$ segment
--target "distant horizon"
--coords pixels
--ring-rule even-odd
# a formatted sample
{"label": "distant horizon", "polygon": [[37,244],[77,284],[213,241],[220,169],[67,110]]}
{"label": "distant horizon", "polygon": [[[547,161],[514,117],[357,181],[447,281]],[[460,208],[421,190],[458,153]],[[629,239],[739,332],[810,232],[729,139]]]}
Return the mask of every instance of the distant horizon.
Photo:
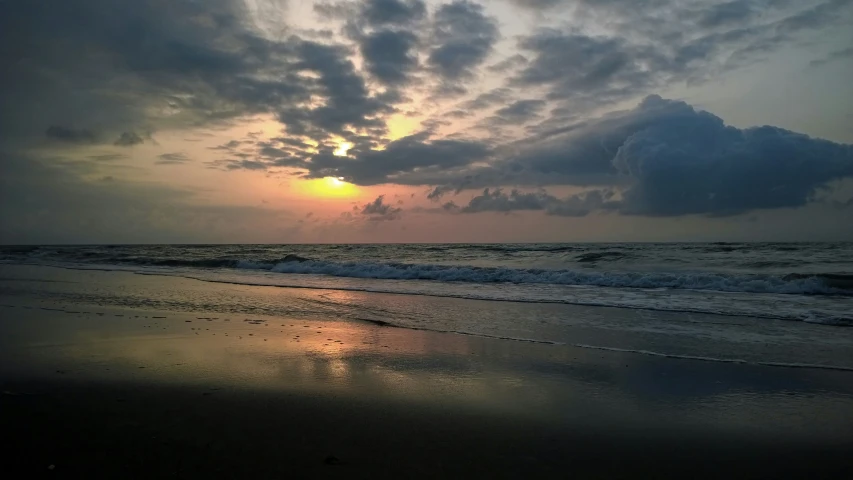
{"label": "distant horizon", "polygon": [[768,241],[756,240],[734,241],[700,241],[611,241],[570,241],[556,242],[552,241],[540,242],[394,242],[366,242],[344,243],[317,242],[313,243],[253,243],[249,242],[243,243],[80,243],[58,244],[0,244],[0,247],[56,247],[99,246],[104,247],[115,246],[249,246],[253,245],[262,246],[290,246],[339,245],[546,245],[575,244],[611,244],[615,245],[624,244],[718,244],[722,245],[729,244],[820,244],[853,243],[853,240],[817,240],[795,241]]}

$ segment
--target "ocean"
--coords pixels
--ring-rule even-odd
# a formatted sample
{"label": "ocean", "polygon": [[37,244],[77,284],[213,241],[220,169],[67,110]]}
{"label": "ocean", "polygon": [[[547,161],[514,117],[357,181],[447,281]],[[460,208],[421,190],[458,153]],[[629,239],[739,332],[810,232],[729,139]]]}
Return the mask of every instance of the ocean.
{"label": "ocean", "polygon": [[[713,243],[623,244],[189,245],[5,246],[0,248],[0,296],[13,299],[32,298],[69,305],[93,305],[245,316],[259,315],[311,320],[337,319],[424,330],[669,357],[728,362],[853,370],[853,329],[839,328],[853,326],[853,243]],[[30,275],[21,264],[52,268],[53,274]],[[136,274],[137,282],[109,281],[109,271],[116,275]],[[178,284],[160,281],[164,276],[184,280]]]}
{"label": "ocean", "polygon": [[647,244],[628,243],[620,244],[433,244],[303,245],[109,245],[87,246],[0,246],[0,263],[47,265],[78,269],[124,270],[143,274],[180,276],[209,282],[402,294],[535,303],[557,303],[779,319],[845,326],[853,325],[853,243],[715,243]]}

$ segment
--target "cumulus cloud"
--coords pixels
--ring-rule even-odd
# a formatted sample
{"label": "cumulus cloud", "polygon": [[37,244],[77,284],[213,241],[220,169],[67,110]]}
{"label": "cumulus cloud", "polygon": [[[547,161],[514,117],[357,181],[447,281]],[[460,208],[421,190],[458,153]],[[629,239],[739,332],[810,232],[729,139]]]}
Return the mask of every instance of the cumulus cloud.
{"label": "cumulus cloud", "polygon": [[384,199],[385,195],[379,195],[375,200],[363,206],[360,211],[361,215],[367,216],[371,220],[375,220],[379,221],[384,220],[393,220],[399,218],[399,214],[403,211],[401,208],[384,203]]}
{"label": "cumulus cloud", "polygon": [[407,83],[411,73],[419,65],[414,50],[418,40],[415,34],[408,31],[380,30],[367,35],[360,39],[360,50],[367,63],[367,69],[376,78],[389,85],[398,85]]}
{"label": "cumulus cloud", "polygon": [[612,197],[612,192],[591,191],[571,196],[561,199],[542,191],[524,193],[514,189],[507,194],[500,188],[492,190],[487,187],[481,194],[472,198],[466,206],[459,208],[452,202],[445,204],[443,208],[453,211],[457,210],[462,213],[497,212],[509,213],[515,211],[543,211],[550,215],[573,217],[583,217],[596,210],[606,207],[606,199]]}
{"label": "cumulus cloud", "polygon": [[[728,125],[711,113],[698,111],[686,103],[650,96],[632,110],[613,113],[585,123],[558,136],[521,147],[487,166],[456,173],[458,182],[444,184],[433,191],[436,198],[455,189],[489,185],[568,185],[596,187],[602,198],[608,198],[607,209],[634,215],[667,216],[694,214],[725,216],[752,210],[805,206],[833,181],[853,177],[853,147],[815,138],[771,126],[740,129]],[[547,199],[539,194],[508,196],[501,191],[493,191],[479,200],[494,210],[500,205],[537,205],[544,210]],[[610,199],[615,188],[622,193],[619,201]]]}
{"label": "cumulus cloud", "polygon": [[440,6],[434,15],[433,38],[436,45],[429,54],[427,62],[440,75],[451,82],[471,78],[475,69],[485,61],[499,37],[499,31],[496,21],[485,14],[482,5],[465,0],[454,0],[453,2]]}

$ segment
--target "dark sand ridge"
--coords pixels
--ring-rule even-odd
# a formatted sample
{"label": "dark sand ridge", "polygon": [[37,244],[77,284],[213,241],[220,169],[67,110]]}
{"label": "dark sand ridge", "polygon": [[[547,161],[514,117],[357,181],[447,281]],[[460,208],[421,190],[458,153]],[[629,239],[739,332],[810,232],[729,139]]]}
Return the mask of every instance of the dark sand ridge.
{"label": "dark sand ridge", "polygon": [[4,467],[25,477],[108,478],[233,478],[339,477],[356,478],[642,478],[646,477],[719,478],[847,478],[853,470],[853,376],[850,372],[754,366],[671,359],[413,330],[346,321],[308,321],[274,317],[194,313],[58,304],[43,299],[2,297],[0,311],[0,426],[5,436]]}

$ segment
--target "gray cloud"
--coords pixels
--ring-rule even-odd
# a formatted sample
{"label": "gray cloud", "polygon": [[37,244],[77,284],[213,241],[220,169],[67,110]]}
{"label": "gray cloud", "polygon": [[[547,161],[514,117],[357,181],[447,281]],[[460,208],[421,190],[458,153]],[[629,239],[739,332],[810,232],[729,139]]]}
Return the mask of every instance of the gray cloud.
{"label": "gray cloud", "polygon": [[190,162],[191,160],[186,154],[179,152],[173,153],[165,153],[157,156],[159,160],[154,163],[161,165],[167,165],[184,164]]}
{"label": "gray cloud", "polygon": [[45,135],[49,138],[65,142],[78,143],[95,143],[95,135],[90,131],[85,129],[77,130],[60,126],[54,125],[48,128],[45,132]]}
{"label": "gray cloud", "polygon": [[[699,0],[651,0],[640,2],[613,0],[518,1],[514,3],[537,9],[554,7],[571,8],[576,25],[563,29],[544,29],[519,39],[519,47],[530,54],[530,61],[512,78],[515,85],[549,87],[549,98],[562,100],[581,112],[648,93],[679,82],[698,84],[725,72],[762,61],[771,53],[818,38],[813,34],[820,29],[850,21],[852,2],[845,0],[807,0],[800,2],[777,0],[734,0],[715,4]],[[605,20],[609,28],[593,35],[583,25],[590,22],[597,24]]]}
{"label": "gray cloud", "polygon": [[365,216],[369,217],[370,220],[392,220],[397,219],[402,211],[401,208],[384,203],[384,199],[385,195],[379,195],[374,201],[366,204],[361,208],[360,213]]}
{"label": "gray cloud", "polygon": [[529,99],[527,100],[518,100],[507,106],[499,109],[495,113],[495,115],[486,119],[485,123],[492,126],[509,125],[519,125],[539,117],[538,113],[546,106],[546,101],[535,99]]}
{"label": "gray cloud", "polygon": [[847,59],[853,58],[853,47],[849,47],[844,49],[833,51],[828,54],[823,58],[810,61],[810,66],[816,67],[824,65],[830,63]]}
{"label": "gray cloud", "polygon": [[128,147],[144,143],[144,139],[140,136],[134,132],[122,132],[120,136],[113,142],[114,145],[119,146]]}
{"label": "gray cloud", "polygon": [[513,78],[515,84],[521,86],[550,85],[549,97],[553,99],[593,100],[597,103],[619,100],[634,95],[656,85],[655,79],[659,72],[667,68],[667,61],[658,50],[648,46],[634,45],[621,38],[596,37],[553,30],[541,30],[535,34],[521,40],[520,47],[533,53],[533,60]]}
{"label": "gray cloud", "polygon": [[499,37],[499,31],[495,20],[486,16],[481,5],[465,0],[455,0],[451,3],[442,5],[435,13],[433,37],[436,45],[429,54],[427,62],[439,74],[449,81],[458,81],[472,77],[475,69],[485,61]]}
{"label": "gray cloud", "polygon": [[443,169],[458,166],[462,166],[487,159],[491,149],[479,142],[456,140],[429,140],[422,135],[413,135],[388,143],[384,150],[355,151],[353,158],[338,157],[327,153],[313,157],[310,163],[305,165],[313,177],[333,176],[346,178],[350,182],[362,185],[368,185],[394,182],[397,175],[415,170]]}
{"label": "gray cloud", "polygon": [[367,64],[368,71],[379,80],[390,85],[398,85],[407,83],[411,72],[417,68],[418,62],[414,50],[418,39],[413,33],[406,31],[380,30],[367,35],[360,39],[360,50]]}
{"label": "gray cloud", "polygon": [[47,8],[37,2],[1,2],[0,7],[0,43],[8,47],[0,50],[0,61],[6,65],[14,65],[15,75],[3,75],[0,84],[5,106],[0,113],[0,128],[18,143],[33,141],[35,132],[42,133],[47,125],[74,125],[76,130],[94,132],[100,140],[108,142],[124,133],[166,127],[197,126],[204,123],[221,122],[244,114],[270,111],[281,104],[308,100],[309,86],[290,71],[294,47],[289,41],[273,42],[261,38],[248,28],[242,2],[215,0],[200,2],[181,0],[167,2],[140,0],[117,9],[112,0],[67,0]]}
{"label": "gray cloud", "polygon": [[327,45],[309,41],[302,41],[297,44],[295,51],[300,60],[291,66],[294,70],[318,73],[320,77],[313,82],[310,89],[325,97],[325,104],[313,107],[294,105],[281,109],[278,115],[279,120],[286,125],[288,133],[299,136],[306,136],[319,140],[325,139],[329,134],[345,135],[347,129],[376,129],[381,135],[385,129],[385,122],[378,115],[395,111],[385,98],[371,95],[364,79],[356,70],[348,55],[347,49],[341,46]]}
{"label": "gray cloud", "polygon": [[[454,188],[474,188],[483,184],[502,185],[567,185],[596,186],[603,199],[607,197],[607,208],[625,214],[659,216],[698,214],[721,216],[739,214],[750,210],[800,207],[814,201],[818,193],[828,188],[831,182],[853,177],[853,147],[815,138],[770,126],[741,129],[725,125],[721,119],[707,112],[697,111],[685,103],[649,96],[634,110],[613,113],[583,124],[561,135],[514,150],[488,167],[471,168],[455,174],[459,180],[445,185],[438,193]],[[522,196],[506,199],[501,195],[493,199],[489,195],[481,200],[489,205],[530,205],[534,199],[544,209],[543,198]],[[621,191],[621,199],[605,192]]]}
{"label": "gray cloud", "polygon": [[494,73],[505,73],[525,65],[529,62],[526,57],[520,54],[516,54],[495,64],[488,66],[487,70]]}
{"label": "gray cloud", "polygon": [[374,26],[383,26],[391,24],[400,25],[408,24],[419,20],[425,17],[426,13],[426,7],[423,1],[419,0],[365,0],[361,13],[366,22]]}
{"label": "gray cloud", "polygon": [[708,28],[721,27],[719,26],[748,22],[755,15],[759,13],[759,3],[753,0],[733,0],[714,5],[703,11],[699,15],[698,24],[702,27]]}
{"label": "gray cloud", "polygon": [[481,194],[472,198],[467,205],[461,208],[450,202],[443,206],[444,210],[457,211],[462,213],[497,212],[508,213],[514,211],[543,211],[549,215],[573,217],[583,217],[596,210],[604,208],[607,204],[605,198],[611,196],[610,192],[591,191],[561,199],[553,196],[544,191],[524,193],[514,189],[508,194],[501,189],[486,189]]}
{"label": "gray cloud", "polygon": [[110,162],[114,161],[128,158],[128,156],[123,154],[117,153],[112,153],[108,154],[91,155],[87,157],[90,159],[99,162]]}

